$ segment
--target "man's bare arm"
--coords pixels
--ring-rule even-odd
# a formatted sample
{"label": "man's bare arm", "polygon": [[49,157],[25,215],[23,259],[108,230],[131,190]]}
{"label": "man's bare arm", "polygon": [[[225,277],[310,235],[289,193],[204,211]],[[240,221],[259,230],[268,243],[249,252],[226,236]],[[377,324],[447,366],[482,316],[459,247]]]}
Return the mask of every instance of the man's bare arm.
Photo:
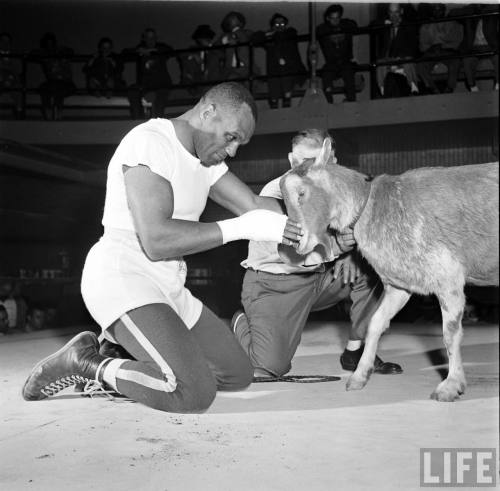
{"label": "man's bare arm", "polygon": [[169,181],[151,171],[149,167],[140,165],[136,167],[124,167],[124,176],[128,203],[139,239],[145,252],[151,260],[161,260],[195,253],[214,248],[230,240],[246,239],[265,240],[281,240],[289,245],[298,243],[300,229],[292,223],[284,224],[285,218],[268,212],[261,212],[257,217],[247,213],[237,219],[226,220],[219,223],[202,223],[195,221],[173,219],[174,201],[173,191]]}
{"label": "man's bare arm", "polygon": [[283,213],[280,205],[277,200],[273,198],[260,196],[256,194],[244,183],[232,173],[228,171],[212,186],[209,196],[218,204],[231,211],[236,215],[240,215],[246,212],[257,209],[265,209],[279,213]]}

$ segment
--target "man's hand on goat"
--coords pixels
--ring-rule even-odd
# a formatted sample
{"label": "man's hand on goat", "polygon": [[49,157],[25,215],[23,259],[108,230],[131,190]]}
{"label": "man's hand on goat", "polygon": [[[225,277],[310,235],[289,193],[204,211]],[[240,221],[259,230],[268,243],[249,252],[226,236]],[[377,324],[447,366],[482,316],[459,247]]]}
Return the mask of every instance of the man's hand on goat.
{"label": "man's hand on goat", "polygon": [[353,253],[349,253],[339,258],[335,261],[333,271],[333,276],[336,280],[341,274],[343,277],[343,284],[353,284],[359,276],[361,272],[358,260],[357,255]]}
{"label": "man's hand on goat", "polygon": [[340,251],[344,253],[350,251],[355,247],[356,243],[353,233],[353,230],[350,228],[343,229],[345,230],[335,232],[335,239],[340,250]]}

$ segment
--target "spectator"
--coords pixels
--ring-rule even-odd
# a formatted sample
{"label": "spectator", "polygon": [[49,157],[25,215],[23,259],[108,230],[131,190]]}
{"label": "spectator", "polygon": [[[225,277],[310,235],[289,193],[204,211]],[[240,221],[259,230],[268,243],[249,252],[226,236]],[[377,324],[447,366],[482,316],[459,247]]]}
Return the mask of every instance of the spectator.
{"label": "spectator", "polygon": [[0,306],[4,307],[7,313],[8,321],[8,325],[9,329],[13,329],[16,327],[17,315],[17,306],[16,302],[14,298],[14,286],[12,282],[8,280],[5,280],[0,283]]}
{"label": "spectator", "polygon": [[[20,78],[20,70],[19,61],[9,55],[13,55],[12,46],[12,36],[7,32],[2,32],[0,35],[0,94],[6,92],[9,96],[13,103],[13,111],[15,119],[24,119],[24,114],[22,100],[22,84]],[[11,89],[19,89],[18,91]]]}
{"label": "spectator", "polygon": [[222,79],[221,70],[221,53],[217,50],[206,50],[205,48],[213,46],[214,32],[208,24],[202,24],[197,27],[192,36],[197,48],[204,48],[198,51],[194,51],[181,55],[179,59],[182,71],[181,80],[183,84],[194,84],[189,90],[192,95],[200,96],[205,91],[207,87],[201,86],[193,86],[198,83],[213,82]]}
{"label": "spectator", "polygon": [[0,335],[3,335],[8,333],[9,329],[8,314],[6,309],[4,305],[0,304]]}
{"label": "spectator", "polygon": [[42,115],[45,120],[57,120],[61,119],[64,99],[75,91],[75,86],[73,80],[71,62],[69,58],[73,55],[73,50],[67,47],[59,45],[55,34],[48,32],[40,39],[40,49],[33,52],[40,62],[46,81],[41,84],[39,88],[42,106]]}
{"label": "spectator", "polygon": [[171,78],[167,66],[167,61],[173,48],[166,44],[157,40],[157,34],[154,28],[146,28],[142,34],[142,40],[135,48],[124,50],[124,54],[128,55],[133,54],[138,57],[138,82],[129,87],[128,95],[132,119],[144,119],[145,117],[142,99],[144,98],[152,103],[152,117],[162,117],[167,103],[169,91],[172,84]]}
{"label": "spectator", "polygon": [[[334,255],[325,259],[316,251],[302,258],[295,264],[285,263],[279,255],[276,243],[249,240],[248,257],[240,264],[247,269],[243,282],[241,300],[245,311],[237,311],[231,320],[231,327],[237,339],[251,360],[257,376],[282,376],[291,369],[291,363],[310,312],[327,309],[346,300],[351,299],[350,316],[352,323],[346,348],[340,358],[342,367],[347,370],[355,370],[363,350],[363,341],[372,313],[376,311],[383,293],[383,287],[379,279],[352,249],[356,245],[352,232],[332,235],[332,244],[335,249]],[[333,140],[327,132],[319,129],[307,129],[295,135],[292,140],[292,151],[288,155],[291,166],[295,167],[319,155],[325,138]],[[399,365],[383,361],[377,357],[374,368],[375,373],[395,374],[403,372]],[[266,184],[260,195],[282,199],[279,177]]]}
{"label": "spectator", "polygon": [[259,44],[263,44],[266,51],[266,62],[268,79],[269,99],[269,104],[272,109],[278,108],[278,104],[280,97],[282,100],[282,107],[290,107],[292,92],[295,84],[303,83],[304,79],[304,75],[299,75],[298,72],[305,72],[306,70],[300,56],[297,40],[297,33],[296,29],[292,27],[288,27],[288,18],[281,14],[275,12],[270,21],[270,28],[267,32],[259,31],[252,36],[252,42]]}
{"label": "spectator", "polygon": [[102,37],[98,44],[98,52],[84,65],[83,70],[87,78],[87,87],[90,93],[99,97],[103,95],[110,98],[114,91],[124,88],[124,82],[122,78],[123,67],[123,63],[120,56],[113,51],[113,41],[107,37]]}
{"label": "spectator", "polygon": [[[498,16],[484,16],[486,17],[468,19],[464,21],[464,37],[461,47],[461,51],[465,53],[472,53],[480,55],[481,53],[498,50],[498,39],[499,33],[498,22]],[[477,92],[479,89],[476,84],[476,74],[478,63],[480,58],[475,56],[463,58],[463,63],[467,86],[471,92]],[[494,12],[498,12],[498,5],[472,4],[460,9],[453,10],[455,15],[467,15]],[[494,72],[494,88],[498,91],[498,84],[499,80],[498,75],[499,70],[498,63],[498,54],[489,57],[493,66]]]}
{"label": "spectator", "polygon": [[31,332],[45,329],[46,315],[45,310],[39,306],[32,306],[28,311],[25,332]]}
{"label": "spectator", "polygon": [[8,316],[9,329],[11,330],[18,329],[24,329],[26,318],[26,309],[27,311],[26,301],[21,296],[17,294],[17,289],[15,284],[7,279],[0,282],[0,306],[2,306],[6,309]]}
{"label": "spectator", "polygon": [[387,7],[386,17],[383,22],[388,28],[378,31],[376,47],[377,53],[377,62],[384,62],[395,61],[395,65],[386,65],[377,67],[377,83],[381,94],[385,97],[393,97],[406,96],[412,93],[418,93],[418,80],[415,63],[405,63],[403,59],[410,59],[416,57],[418,53],[418,31],[416,27],[407,24],[404,14],[404,7],[398,3],[390,3]]}
{"label": "spectator", "polygon": [[[224,46],[250,42],[253,32],[245,28],[246,24],[246,19],[241,13],[232,11],[227,14],[221,23],[221,27],[223,32],[216,40],[214,44]],[[227,80],[242,78],[246,78],[250,76],[250,48],[246,46],[225,49],[223,57],[223,77]],[[252,68],[255,75],[260,72],[254,64]]]}
{"label": "spectator", "polygon": [[[420,29],[420,48],[423,60],[434,57],[458,54],[458,50],[463,38],[463,28],[457,21],[448,21],[431,23],[422,25]],[[418,73],[424,84],[427,91],[434,94],[439,93],[439,91],[432,75],[432,71],[436,63],[435,61],[423,61],[418,64]],[[456,87],[460,62],[458,58],[453,59],[443,60],[439,62],[446,64],[448,70],[447,85],[444,92],[449,93],[453,92]],[[432,4],[432,19],[444,19],[446,15],[446,6],[443,4]]]}
{"label": "spectator", "polygon": [[344,89],[346,96],[346,101],[356,101],[355,82],[355,64],[353,58],[353,44],[352,39],[353,33],[357,28],[356,22],[350,19],[342,18],[344,10],[342,6],[337,4],[333,4],[328,7],[324,13],[324,22],[316,28],[316,34],[325,60],[325,64],[322,71],[323,88],[326,98],[329,103],[333,103],[333,81],[342,77],[344,84]]}

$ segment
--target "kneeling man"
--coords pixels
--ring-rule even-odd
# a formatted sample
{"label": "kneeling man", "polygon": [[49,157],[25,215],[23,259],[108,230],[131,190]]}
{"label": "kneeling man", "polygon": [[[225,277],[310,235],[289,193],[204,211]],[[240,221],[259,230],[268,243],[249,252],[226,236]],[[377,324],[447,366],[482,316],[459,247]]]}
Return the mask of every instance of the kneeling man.
{"label": "kneeling man", "polygon": [[[286,264],[279,256],[276,243],[250,241],[248,258],[241,263],[246,269],[241,296],[244,311],[237,311],[232,318],[231,326],[240,344],[248,355],[255,369],[255,376],[280,376],[291,370],[291,361],[299,344],[304,327],[310,312],[324,310],[350,298],[352,304],[350,312],[351,324],[348,343],[340,359],[343,370],[354,371],[363,351],[363,342],[370,318],[379,305],[384,288],[377,276],[369,266],[355,251],[355,242],[351,231],[332,236],[333,255],[326,260],[314,251],[299,265]],[[331,136],[325,131],[310,128],[299,133],[292,139],[292,152],[288,155],[292,166],[298,165],[307,159],[314,158],[319,154],[324,139]],[[403,372],[398,364],[383,361],[377,356],[373,372],[384,374],[398,374]],[[279,183],[279,177],[262,188],[261,195],[282,199]]]}

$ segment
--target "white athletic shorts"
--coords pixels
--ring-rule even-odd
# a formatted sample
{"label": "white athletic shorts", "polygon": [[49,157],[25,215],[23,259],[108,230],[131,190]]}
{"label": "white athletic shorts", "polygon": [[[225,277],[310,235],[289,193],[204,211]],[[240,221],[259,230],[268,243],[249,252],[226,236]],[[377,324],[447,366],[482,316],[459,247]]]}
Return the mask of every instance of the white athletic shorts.
{"label": "white athletic shorts", "polygon": [[198,320],[202,310],[202,303],[184,286],[187,271],[186,264],[181,257],[164,261],[150,261],[144,253],[136,236],[133,232],[115,229],[106,229],[104,235],[90,250],[86,259],[82,275],[81,290],[85,305],[96,322],[105,330],[128,311],[148,304],[165,303],[172,307],[190,330]]}

